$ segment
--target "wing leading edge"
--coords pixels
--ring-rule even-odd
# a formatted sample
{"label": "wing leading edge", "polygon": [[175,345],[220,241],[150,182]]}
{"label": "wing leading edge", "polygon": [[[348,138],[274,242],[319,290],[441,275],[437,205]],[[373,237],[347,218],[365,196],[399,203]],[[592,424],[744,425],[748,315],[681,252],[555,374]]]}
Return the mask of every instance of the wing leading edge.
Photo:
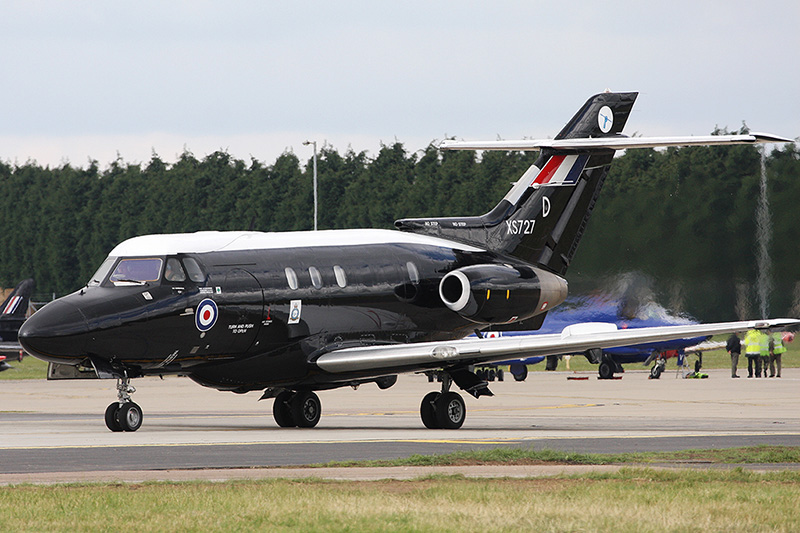
{"label": "wing leading edge", "polygon": [[317,366],[324,371],[332,373],[361,372],[373,370],[379,372],[386,370],[412,372],[419,369],[465,364],[483,363],[525,357],[577,353],[590,349],[599,349],[691,337],[739,332],[754,328],[787,327],[800,324],[800,319],[773,319],[767,320],[667,326],[619,330],[611,323],[602,331],[583,332],[579,329],[567,328],[560,334],[537,335],[488,339],[465,339],[447,342],[435,342],[347,348],[323,354],[316,361]]}

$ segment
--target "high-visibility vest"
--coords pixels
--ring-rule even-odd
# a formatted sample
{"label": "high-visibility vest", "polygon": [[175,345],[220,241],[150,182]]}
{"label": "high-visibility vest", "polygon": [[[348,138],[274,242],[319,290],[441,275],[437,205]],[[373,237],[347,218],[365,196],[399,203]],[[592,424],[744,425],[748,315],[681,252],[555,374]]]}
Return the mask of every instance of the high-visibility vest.
{"label": "high-visibility vest", "polygon": [[746,354],[753,355],[760,355],[760,341],[761,339],[760,332],[754,329],[752,329],[747,332],[744,339],[745,347]]}
{"label": "high-visibility vest", "polygon": [[760,354],[763,358],[769,356],[769,342],[770,338],[768,334],[764,332],[760,332]]}
{"label": "high-visibility vest", "polygon": [[778,332],[773,333],[773,354],[781,354],[787,351],[783,343],[782,338],[782,334]]}

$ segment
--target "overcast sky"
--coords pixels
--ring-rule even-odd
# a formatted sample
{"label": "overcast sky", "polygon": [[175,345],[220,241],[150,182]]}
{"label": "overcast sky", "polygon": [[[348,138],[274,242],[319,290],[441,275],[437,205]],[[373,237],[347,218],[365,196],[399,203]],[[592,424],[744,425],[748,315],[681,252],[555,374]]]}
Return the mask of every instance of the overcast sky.
{"label": "overcast sky", "polygon": [[326,142],[343,154],[349,147],[375,155],[381,145],[401,141],[412,152],[448,135],[472,140],[554,136],[589,96],[605,89],[641,92],[625,133],[647,135],[702,135],[718,126],[736,130],[744,120],[752,130],[800,137],[800,1],[674,0],[657,4],[638,1],[387,1],[273,2],[264,0],[188,1],[4,1],[0,5],[0,57],[3,65],[0,92],[0,158],[6,162],[85,166],[91,157],[105,167],[119,155],[125,162],[147,162],[154,152],[170,163],[186,148],[200,158],[220,148],[241,159],[253,157],[270,164],[287,149],[306,161],[312,150],[301,143],[307,139]]}

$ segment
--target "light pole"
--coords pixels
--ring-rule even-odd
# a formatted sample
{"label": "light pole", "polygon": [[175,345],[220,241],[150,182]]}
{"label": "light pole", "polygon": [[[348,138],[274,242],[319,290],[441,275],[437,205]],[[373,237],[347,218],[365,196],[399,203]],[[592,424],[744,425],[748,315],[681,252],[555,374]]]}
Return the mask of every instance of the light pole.
{"label": "light pole", "polygon": [[314,210],[314,231],[317,231],[318,204],[317,195],[317,145],[316,141],[307,141],[309,140],[303,142],[303,145],[313,145],[313,188]]}

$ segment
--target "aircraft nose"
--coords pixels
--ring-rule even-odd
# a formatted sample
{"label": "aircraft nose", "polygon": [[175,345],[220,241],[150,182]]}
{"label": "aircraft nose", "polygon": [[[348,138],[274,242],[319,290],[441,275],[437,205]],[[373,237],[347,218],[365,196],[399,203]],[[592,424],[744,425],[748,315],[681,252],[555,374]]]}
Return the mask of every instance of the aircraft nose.
{"label": "aircraft nose", "polygon": [[57,300],[47,304],[24,322],[19,332],[19,342],[28,353],[46,360],[61,362],[84,356],[88,334],[88,323],[79,308],[68,302]]}

